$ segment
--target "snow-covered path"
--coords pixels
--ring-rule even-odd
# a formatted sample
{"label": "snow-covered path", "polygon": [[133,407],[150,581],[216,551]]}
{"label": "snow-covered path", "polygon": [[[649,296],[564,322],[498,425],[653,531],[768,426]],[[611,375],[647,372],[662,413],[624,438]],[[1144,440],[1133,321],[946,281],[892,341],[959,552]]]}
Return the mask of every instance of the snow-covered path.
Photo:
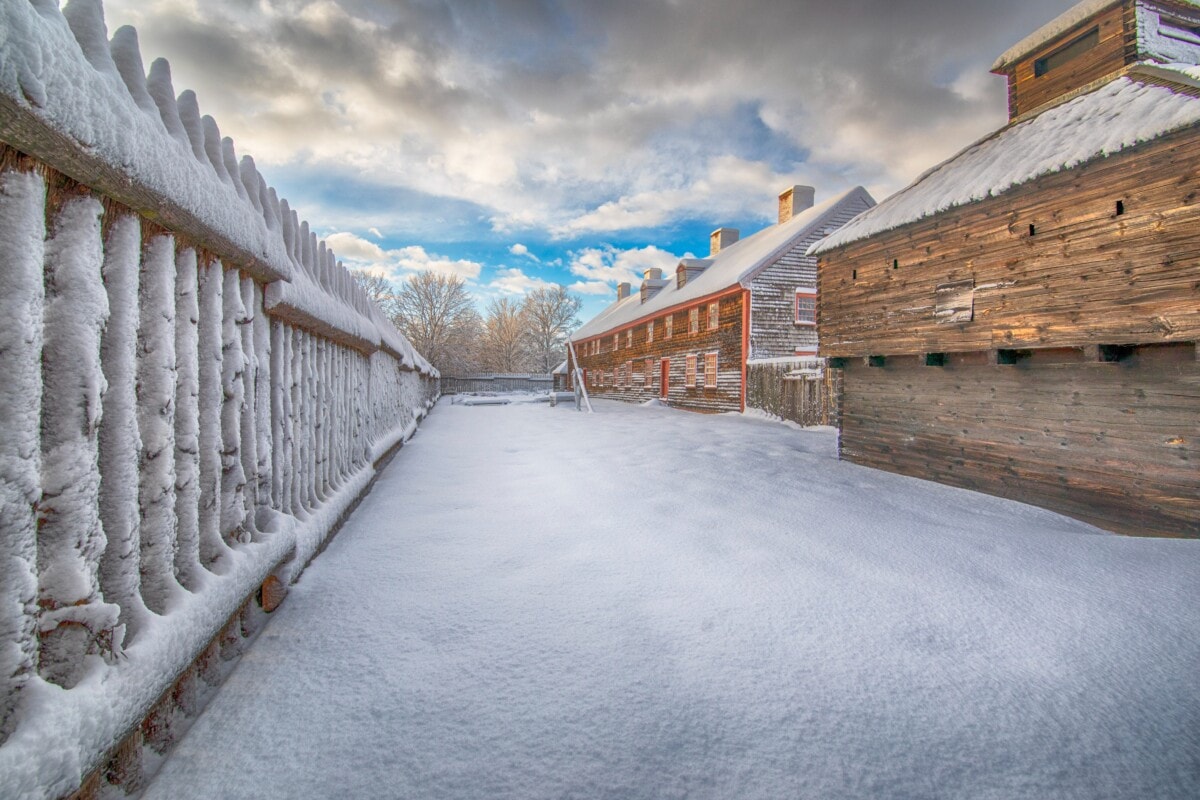
{"label": "snow-covered path", "polygon": [[155,779],[147,798],[865,798],[1183,798],[1200,796],[1200,542],[1119,538],[1038,509],[837,462],[832,435],[736,416],[713,417],[599,401],[594,416],[544,405],[465,407],[441,402],[322,556],[317,559]]}

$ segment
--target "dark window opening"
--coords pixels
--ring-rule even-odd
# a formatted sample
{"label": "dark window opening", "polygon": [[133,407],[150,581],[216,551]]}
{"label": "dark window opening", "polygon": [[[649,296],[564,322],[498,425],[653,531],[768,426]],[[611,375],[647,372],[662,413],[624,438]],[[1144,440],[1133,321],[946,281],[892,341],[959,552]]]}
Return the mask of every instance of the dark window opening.
{"label": "dark window opening", "polygon": [[1000,365],[1014,365],[1023,360],[1030,358],[1031,354],[1029,350],[1003,349],[996,350],[996,363]]}
{"label": "dark window opening", "polygon": [[1028,227],[1028,233],[1030,237],[1036,236],[1036,230],[1035,225],[1031,224]]}
{"label": "dark window opening", "polygon": [[1099,348],[1100,361],[1108,363],[1115,363],[1127,360],[1134,354],[1134,347],[1126,345],[1100,345]]}
{"label": "dark window opening", "polygon": [[856,280],[857,278],[857,270],[853,268],[852,273],[852,280]]}
{"label": "dark window opening", "polygon": [[873,355],[868,357],[868,366],[873,367],[884,367],[885,365],[886,357],[879,355]]}
{"label": "dark window opening", "polygon": [[893,258],[892,267],[893,271],[898,269],[898,260]]}
{"label": "dark window opening", "polygon": [[1119,200],[1115,202],[1115,214],[1119,216],[1124,214],[1125,212],[1123,201]]}
{"label": "dark window opening", "polygon": [[1063,46],[1042,58],[1035,60],[1034,65],[1035,76],[1040,77],[1086,53],[1098,45],[1099,41],[1099,30],[1097,26]]}
{"label": "dark window opening", "polygon": [[849,359],[842,357],[832,357],[828,359],[828,366],[833,369],[844,369],[847,365]]}
{"label": "dark window opening", "polygon": [[942,367],[946,365],[946,353],[925,353],[925,366]]}

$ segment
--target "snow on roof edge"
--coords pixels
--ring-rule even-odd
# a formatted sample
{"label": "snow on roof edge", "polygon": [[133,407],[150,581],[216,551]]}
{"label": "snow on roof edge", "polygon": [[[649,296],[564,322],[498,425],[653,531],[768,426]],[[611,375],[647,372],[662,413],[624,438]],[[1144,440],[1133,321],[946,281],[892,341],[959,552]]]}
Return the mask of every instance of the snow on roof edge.
{"label": "snow on roof edge", "polygon": [[[919,221],[933,215],[1000,195],[1038,177],[1085,163],[1200,123],[1200,98],[1136,80],[1138,75],[1168,80],[1190,88],[1200,87],[1200,69],[1195,65],[1136,64],[1126,74],[1069,101],[994,131],[921,174],[911,183],[809,248],[806,255],[817,256],[839,247]],[[1103,118],[1082,133],[1092,135],[1071,137],[1057,148],[1041,137],[1026,134],[1049,126],[1048,135],[1061,131],[1053,126],[1077,127],[1098,116]],[[957,170],[967,173],[962,179],[973,181],[966,187],[945,179]],[[996,177],[1005,165],[1014,172]],[[1035,162],[1020,170],[1021,159]],[[1018,144],[1001,151],[1005,145],[1016,140]],[[1005,155],[1010,163],[997,163]],[[914,198],[919,192],[929,197]]]}

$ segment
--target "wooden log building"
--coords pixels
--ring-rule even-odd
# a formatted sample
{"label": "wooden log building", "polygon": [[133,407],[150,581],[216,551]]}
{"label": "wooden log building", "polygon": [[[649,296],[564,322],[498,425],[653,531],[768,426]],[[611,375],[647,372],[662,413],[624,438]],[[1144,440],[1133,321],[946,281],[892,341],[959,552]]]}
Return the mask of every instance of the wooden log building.
{"label": "wooden log building", "polygon": [[635,402],[658,398],[674,406],[699,411],[739,411],[745,408],[747,358],[816,353],[815,282],[816,259],[806,256],[807,248],[875,203],[860,186],[815,206],[813,188],[794,185],[779,196],[779,222],[742,240],[735,229],[721,228],[711,233],[709,257],[681,259],[673,279],[665,279],[660,269],[647,270],[636,294],[629,283],[620,284],[616,301],[571,336],[588,391],[594,396]]}
{"label": "wooden log building", "polygon": [[820,353],[844,368],[841,456],[854,462],[1030,502],[1127,534],[1200,536],[1200,113],[1200,7],[1184,0],[1089,0],[1073,8],[1002,55],[992,70],[1008,79],[1010,123],[932,170],[809,250],[818,257]]}

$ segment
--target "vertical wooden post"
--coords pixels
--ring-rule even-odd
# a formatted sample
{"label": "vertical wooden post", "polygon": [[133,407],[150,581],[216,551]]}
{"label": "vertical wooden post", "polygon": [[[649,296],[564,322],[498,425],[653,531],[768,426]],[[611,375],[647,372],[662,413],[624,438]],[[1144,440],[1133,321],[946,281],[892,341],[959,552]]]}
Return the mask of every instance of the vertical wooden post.
{"label": "vertical wooden post", "polygon": [[177,378],[175,404],[175,509],[177,524],[175,563],[176,573],[181,584],[192,591],[199,590],[203,578],[201,566],[199,509],[200,505],[200,415],[199,404],[200,392],[198,346],[199,342],[199,295],[197,254],[193,248],[182,248],[176,253],[175,318],[175,345]]}

